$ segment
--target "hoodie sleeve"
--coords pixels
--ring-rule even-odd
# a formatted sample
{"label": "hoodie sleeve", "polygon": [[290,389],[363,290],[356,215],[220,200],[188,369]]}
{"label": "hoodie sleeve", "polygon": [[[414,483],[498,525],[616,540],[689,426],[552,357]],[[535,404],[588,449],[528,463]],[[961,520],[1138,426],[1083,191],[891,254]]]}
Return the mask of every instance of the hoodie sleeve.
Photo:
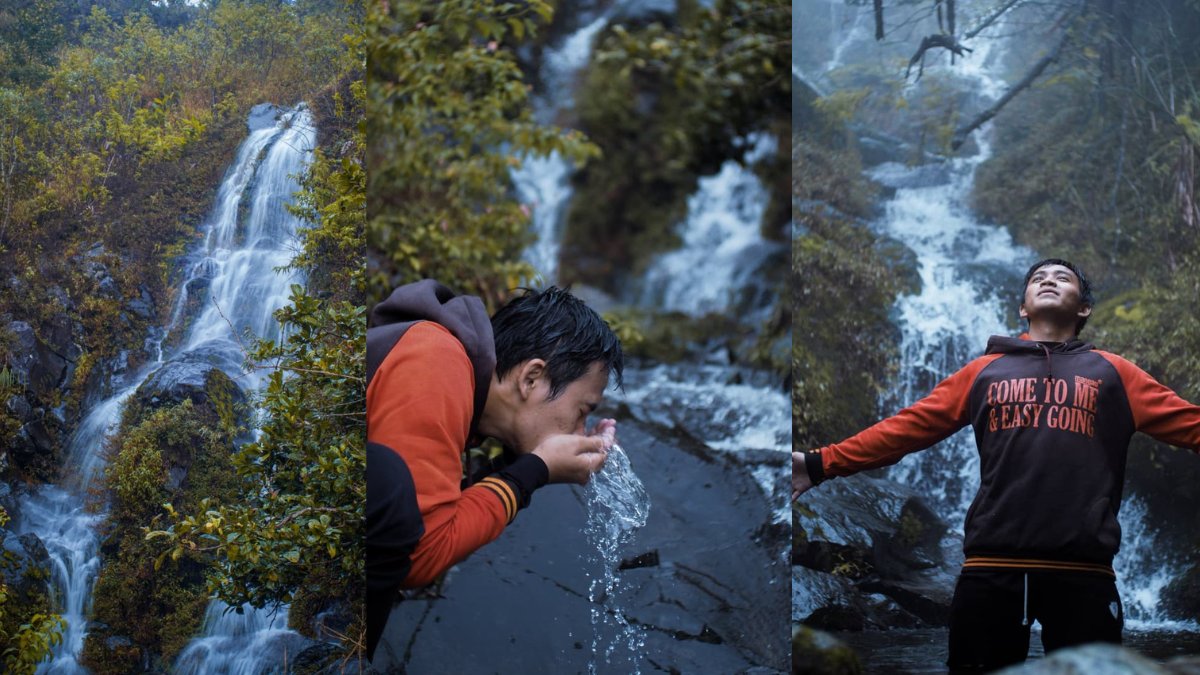
{"label": "hoodie sleeve", "polygon": [[510,466],[507,472],[491,476],[464,490],[460,489],[462,477],[461,454],[466,444],[474,406],[474,371],[462,344],[445,328],[433,322],[420,322],[411,327],[382,361],[367,390],[368,441],[391,448],[402,456],[411,472],[425,531],[411,555],[412,567],[403,584],[406,588],[424,585],[480,547],[496,538],[528,499],[528,493],[544,482],[545,465],[537,458]]}
{"label": "hoodie sleeve", "polygon": [[1116,369],[1126,393],[1133,417],[1136,430],[1147,434],[1160,441],[1200,453],[1200,407],[1186,401],[1172,390],[1156,380],[1136,365],[1115,354],[1097,351]]}
{"label": "hoodie sleeve", "polygon": [[[929,395],[894,415],[841,442],[819,449],[821,478],[829,476],[843,476],[896,463],[906,454],[925,449],[948,437],[969,422],[969,393],[979,371],[1003,354],[990,354],[976,359],[960,370],[939,383]],[[815,467],[809,464],[810,476]]]}

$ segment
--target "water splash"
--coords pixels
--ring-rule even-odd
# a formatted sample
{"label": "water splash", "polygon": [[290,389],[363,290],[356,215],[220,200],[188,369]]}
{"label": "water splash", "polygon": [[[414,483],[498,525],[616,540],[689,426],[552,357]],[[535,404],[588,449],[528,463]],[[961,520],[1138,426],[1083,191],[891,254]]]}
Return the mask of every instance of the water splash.
{"label": "water splash", "polygon": [[602,471],[595,474],[583,492],[588,515],[585,533],[594,550],[600,574],[590,580],[588,597],[591,602],[592,654],[589,670],[593,675],[598,672],[598,660],[602,653],[605,664],[609,664],[619,648],[624,647],[632,660],[635,674],[640,672],[637,661],[645,641],[644,630],[627,620],[619,605],[619,581],[617,569],[621,561],[621,551],[637,530],[645,525],[649,516],[650,500],[642,482],[633,471],[629,458],[619,445],[612,444]]}

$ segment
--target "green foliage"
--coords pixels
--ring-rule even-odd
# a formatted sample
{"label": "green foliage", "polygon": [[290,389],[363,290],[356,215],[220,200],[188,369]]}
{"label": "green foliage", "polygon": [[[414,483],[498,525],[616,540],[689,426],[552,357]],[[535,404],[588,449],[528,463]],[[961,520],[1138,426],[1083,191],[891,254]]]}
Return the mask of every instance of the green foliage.
{"label": "green foliage", "polygon": [[[653,255],[679,245],[674,227],[686,213],[686,198],[695,191],[699,176],[715,172],[724,161],[745,155],[744,136],[757,130],[776,134],[785,148],[791,109],[787,28],[790,24],[790,7],[780,0],[721,1],[677,25],[614,26],[601,37],[592,64],[586,73],[577,107],[581,126],[602,151],[602,157],[577,174],[563,242],[564,281],[577,280],[611,289],[619,272],[642,271]],[[763,220],[765,235],[778,238],[778,226],[787,220],[787,169],[781,164],[767,174],[775,217]]]}
{"label": "green foliage", "polygon": [[363,111],[365,92],[363,81],[345,78],[345,86],[333,90],[327,98],[332,110],[317,120],[318,127],[324,129],[331,127],[353,129],[345,141],[339,144],[337,138],[333,139],[333,146],[341,145],[340,156],[331,156],[319,147],[314,153],[314,158],[301,182],[301,191],[295,195],[295,204],[288,207],[298,216],[320,226],[301,229],[302,249],[292,263],[294,267],[309,270],[308,285],[312,292],[323,294],[334,300],[352,300],[363,297],[366,283],[363,256],[366,221],[366,175],[363,165],[365,146]]}
{"label": "green foliage", "polygon": [[[14,594],[7,584],[0,580],[0,653],[3,657],[4,672],[32,675],[38,665],[50,652],[53,647],[61,643],[65,623],[59,616],[46,613],[49,609],[49,598],[43,590],[45,578],[31,578],[34,573],[32,569],[26,573],[26,587]],[[12,562],[7,553],[0,555],[0,567],[10,570]],[[6,510],[0,506],[0,527],[6,526],[11,520]]]}
{"label": "green foliage", "polygon": [[369,67],[367,135],[372,139],[367,155],[368,201],[368,296],[382,298],[395,286],[431,275],[461,292],[479,295],[493,307],[534,270],[517,259],[529,240],[529,210],[511,195],[509,172],[526,156],[556,153],[580,163],[598,152],[576,132],[541,126],[533,121],[528,104],[528,90],[512,50],[551,17],[551,5],[543,0],[507,2],[456,0],[434,3],[401,0],[372,6],[367,41]]}
{"label": "green foliage", "polygon": [[209,589],[232,606],[247,603],[260,607],[270,603],[340,597],[356,607],[361,605],[363,569],[362,545],[365,455],[365,384],[362,355],[365,345],[365,308],[342,301],[322,301],[294,285],[290,305],[276,313],[287,337],[280,343],[260,341],[250,357],[272,369],[261,404],[263,413],[258,440],[241,448],[232,462],[239,478],[238,499],[204,499],[193,509],[166,507],[172,519],[167,529],[148,532],[147,540],[163,539],[169,546],[156,565],[198,554],[212,561]]}
{"label": "green foliage", "polygon": [[[209,598],[201,556],[191,555],[158,567],[155,562],[163,547],[144,538],[145,525],[168,514],[163,502],[172,502],[183,508],[196,509],[203,498],[233,498],[236,480],[228,461],[238,429],[230,423],[229,393],[234,384],[219,371],[211,371],[206,404],[196,406],[190,399],[171,407],[146,411],[135,405],[127,407],[121,430],[109,442],[110,457],[105,476],[105,486],[111,493],[109,524],[111,530],[101,550],[105,559],[93,592],[93,619],[101,624],[89,632],[82,658],[95,673],[127,673],[148,658],[169,661],[198,631]],[[107,639],[116,636],[127,638],[130,644]]]}
{"label": "green foliage", "polygon": [[898,336],[888,314],[897,294],[914,286],[911,263],[892,243],[873,234],[854,215],[866,213],[870,191],[860,173],[853,149],[834,150],[808,135],[797,135],[793,141],[793,194],[799,206],[795,217],[800,229],[792,244],[792,293],[793,445],[797,448],[815,447],[839,440],[877,421],[878,396],[884,389],[895,366]]}

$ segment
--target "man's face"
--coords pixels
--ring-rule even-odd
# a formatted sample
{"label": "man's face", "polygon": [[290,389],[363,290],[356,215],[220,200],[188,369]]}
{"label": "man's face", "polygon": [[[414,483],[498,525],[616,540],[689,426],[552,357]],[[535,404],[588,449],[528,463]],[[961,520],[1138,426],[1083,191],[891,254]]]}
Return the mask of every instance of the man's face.
{"label": "man's face", "polygon": [[1027,319],[1032,315],[1058,314],[1064,317],[1081,318],[1090,314],[1091,308],[1083,304],[1079,279],[1075,273],[1063,265],[1051,264],[1037,269],[1030,278],[1025,290],[1023,302],[1020,308],[1020,318]]}
{"label": "man's face", "polygon": [[514,442],[516,452],[529,453],[545,438],[554,434],[585,434],[586,418],[601,402],[608,383],[608,371],[602,362],[595,362],[583,376],[567,385],[556,399],[550,400],[550,381],[544,369],[534,381],[531,395],[522,402],[517,416]]}

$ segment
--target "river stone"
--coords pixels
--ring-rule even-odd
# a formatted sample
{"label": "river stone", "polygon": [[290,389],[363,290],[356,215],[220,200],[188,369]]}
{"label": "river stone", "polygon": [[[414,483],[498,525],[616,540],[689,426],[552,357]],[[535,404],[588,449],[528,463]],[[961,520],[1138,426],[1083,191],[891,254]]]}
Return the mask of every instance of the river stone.
{"label": "river stone", "polygon": [[792,634],[792,658],[791,671],[793,675],[860,675],[864,670],[858,657],[853,650],[827,633],[804,626],[794,626]]}
{"label": "river stone", "polygon": [[[657,551],[659,564],[618,571],[621,586],[615,600],[625,617],[643,628],[641,671],[700,673],[781,672],[788,668],[787,627],[786,537],[757,537],[773,520],[774,510],[747,469],[725,452],[706,455],[669,432],[635,420],[620,420],[620,441],[651,498],[648,522],[621,551],[622,560]],[[609,660],[592,652],[593,636],[599,631],[601,647],[615,636],[609,625],[593,626],[592,611],[606,611],[589,599],[589,580],[601,572],[583,530],[586,518],[581,487],[557,485],[542,489],[497,540],[479,550],[450,571],[435,597],[409,598],[394,607],[372,666],[384,673],[403,665],[411,672],[477,672],[484,663],[490,673],[587,672],[593,661],[600,672],[634,672],[629,650],[619,647]]]}
{"label": "river stone", "polygon": [[1168,675],[1174,672],[1170,667],[1160,665],[1128,649],[1114,645],[1104,644],[1093,644],[1078,647],[1063,649],[1048,655],[1045,659],[1007,668],[996,673],[1005,675]]}

